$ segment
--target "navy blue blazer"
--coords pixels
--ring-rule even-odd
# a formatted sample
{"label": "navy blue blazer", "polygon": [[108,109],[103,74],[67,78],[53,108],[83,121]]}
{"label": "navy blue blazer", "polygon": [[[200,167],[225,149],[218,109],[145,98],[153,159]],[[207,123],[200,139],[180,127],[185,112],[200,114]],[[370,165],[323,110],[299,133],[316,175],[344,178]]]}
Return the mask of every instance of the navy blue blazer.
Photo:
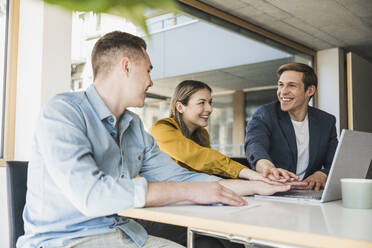
{"label": "navy blue blazer", "polygon": [[[247,159],[254,170],[256,162],[261,159],[267,159],[274,163],[277,168],[283,168],[296,174],[297,160],[297,147],[295,133],[293,126],[288,113],[281,110],[279,100],[259,107],[248,124],[246,129],[245,148]],[[338,143],[335,125],[336,119],[333,115],[309,106],[308,109],[309,131],[309,164],[304,177],[305,178],[320,170],[328,175],[336,148]]]}

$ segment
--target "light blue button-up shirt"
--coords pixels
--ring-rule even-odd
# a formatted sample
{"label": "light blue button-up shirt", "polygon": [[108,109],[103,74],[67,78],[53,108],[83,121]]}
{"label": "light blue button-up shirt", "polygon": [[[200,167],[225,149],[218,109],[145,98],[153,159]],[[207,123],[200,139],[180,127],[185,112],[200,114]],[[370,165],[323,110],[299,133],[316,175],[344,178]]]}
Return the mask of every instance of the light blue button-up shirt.
{"label": "light blue button-up shirt", "polygon": [[[142,246],[146,240],[147,234],[144,228],[133,220],[116,215],[132,207],[144,207],[147,190],[147,182],[166,181],[216,181],[220,178],[188,171],[177,165],[164,153],[160,151],[153,137],[146,132],[141,121],[138,116],[127,110],[118,121],[104,103],[92,84],[86,92],[65,93],[56,96],[47,103],[42,112],[38,122],[32,147],[32,156],[29,162],[26,203],[23,215],[25,234],[17,241],[17,247],[52,247],[65,245],[77,238],[86,236],[113,232],[118,228],[127,234],[138,246]],[[120,131],[118,135],[115,126],[117,120]],[[119,145],[115,142],[119,134]]]}

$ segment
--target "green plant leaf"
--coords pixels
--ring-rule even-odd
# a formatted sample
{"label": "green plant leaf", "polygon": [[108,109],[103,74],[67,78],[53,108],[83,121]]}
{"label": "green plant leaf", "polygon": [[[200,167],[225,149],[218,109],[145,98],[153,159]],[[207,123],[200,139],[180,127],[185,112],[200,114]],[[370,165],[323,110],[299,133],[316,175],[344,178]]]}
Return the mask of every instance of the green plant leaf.
{"label": "green plant leaf", "polygon": [[146,11],[156,9],[177,13],[178,11],[177,6],[174,0],[42,0],[46,3],[59,6],[71,11],[79,11],[88,12],[92,11],[96,13],[104,13],[111,14],[123,17],[142,29],[146,34],[146,35],[150,40],[150,35],[146,23]]}

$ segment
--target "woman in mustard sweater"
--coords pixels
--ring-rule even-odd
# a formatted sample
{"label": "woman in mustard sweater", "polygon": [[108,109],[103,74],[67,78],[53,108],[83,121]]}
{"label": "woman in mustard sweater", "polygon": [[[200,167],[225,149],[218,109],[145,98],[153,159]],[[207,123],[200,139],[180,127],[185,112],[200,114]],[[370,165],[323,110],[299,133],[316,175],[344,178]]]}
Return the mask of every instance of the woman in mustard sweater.
{"label": "woman in mustard sweater", "polygon": [[[241,178],[253,180],[261,180],[273,184],[280,184],[269,179],[239,163],[232,160],[228,157],[210,147],[209,134],[205,128],[208,124],[209,117],[212,112],[212,104],[211,89],[206,83],[191,80],[187,80],[180,83],[176,88],[171,101],[170,112],[170,118],[165,118],[156,122],[148,132],[154,136],[161,150],[174,159],[176,163],[190,170],[232,178]],[[138,220],[147,230],[149,234],[170,239],[180,244],[185,245],[186,241],[186,228]],[[230,242],[226,240],[203,236],[197,236],[196,241],[197,247],[210,248],[243,248],[244,246],[240,244]]]}
{"label": "woman in mustard sweater", "polygon": [[260,174],[233,160],[210,147],[209,134],[205,128],[208,124],[209,117],[212,112],[212,105],[211,88],[203,82],[191,80],[187,80],[180,83],[176,88],[171,101],[170,110],[170,118],[165,118],[156,122],[148,132],[154,136],[160,149],[166,153],[181,166],[190,170],[232,178],[240,178],[254,180],[260,180],[272,183],[272,181],[264,177]]}

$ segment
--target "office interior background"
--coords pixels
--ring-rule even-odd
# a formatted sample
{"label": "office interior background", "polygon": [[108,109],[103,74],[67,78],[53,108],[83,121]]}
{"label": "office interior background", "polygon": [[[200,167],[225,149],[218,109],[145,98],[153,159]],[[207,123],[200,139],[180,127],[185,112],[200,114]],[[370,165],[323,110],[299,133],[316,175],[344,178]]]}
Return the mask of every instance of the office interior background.
{"label": "office interior background", "polygon": [[[148,12],[147,23],[151,36],[148,51],[154,67],[152,74],[154,85],[149,91],[144,108],[131,109],[142,118],[147,130],[156,120],[168,116],[169,100],[176,85],[184,79],[200,80],[210,85],[213,90],[214,109],[208,128],[211,138],[212,147],[229,156],[244,156],[243,146],[246,124],[258,106],[276,99],[276,69],[282,64],[292,62],[302,62],[314,67],[317,72],[319,81],[318,92],[311,104],[336,116],[338,133],[344,128],[372,132],[372,104],[368,95],[372,90],[372,0],[317,0],[311,1],[289,0],[284,1],[272,0],[206,0],[202,1],[188,0],[178,0],[182,12],[176,14],[159,11]],[[106,33],[115,30],[120,30],[143,36],[143,32],[125,19],[113,16],[88,12],[69,12],[36,0],[0,0],[0,94],[1,138],[0,146],[0,220],[3,226],[0,230],[0,247],[8,247],[6,178],[4,164],[8,160],[29,160],[34,127],[41,108],[52,96],[60,92],[84,90],[92,83],[92,74],[90,66],[90,52],[96,40]]]}

